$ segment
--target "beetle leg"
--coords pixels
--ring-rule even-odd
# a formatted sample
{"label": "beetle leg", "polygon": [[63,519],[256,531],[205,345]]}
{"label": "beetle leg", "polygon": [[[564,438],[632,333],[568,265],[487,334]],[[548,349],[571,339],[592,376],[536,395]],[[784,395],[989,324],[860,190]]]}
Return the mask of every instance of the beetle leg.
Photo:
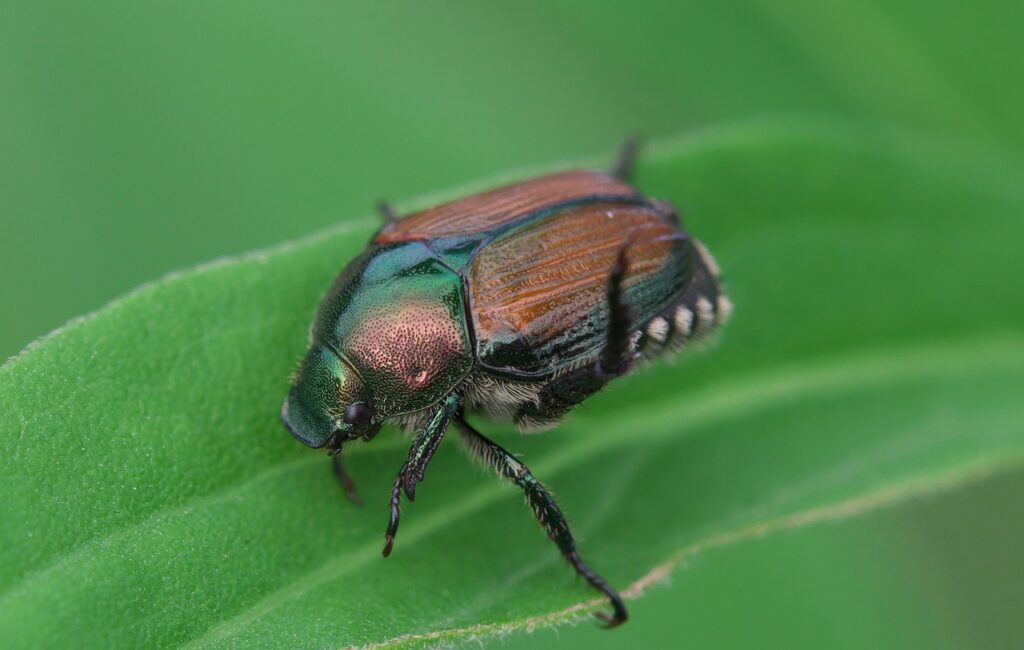
{"label": "beetle leg", "polygon": [[564,373],[546,384],[539,393],[536,401],[524,404],[516,415],[516,421],[522,426],[546,426],[599,390],[611,380],[628,372],[636,355],[631,342],[631,311],[624,297],[623,284],[628,268],[626,254],[628,243],[620,249],[609,277],[607,291],[608,309],[607,336],[604,348],[596,360],[589,365]]}
{"label": "beetle leg", "polygon": [[609,173],[619,180],[628,182],[632,177],[636,158],[639,148],[639,139],[635,134],[627,137],[623,143],[618,153],[614,164]]}
{"label": "beetle leg", "polygon": [[409,453],[403,478],[403,490],[411,502],[415,499],[415,489],[418,482],[423,480],[427,466],[440,443],[451,419],[461,406],[459,398],[454,395],[449,395],[442,403],[439,409],[434,413],[414,440]]}
{"label": "beetle leg", "polygon": [[510,453],[478,432],[462,418],[457,417],[455,423],[470,452],[491,467],[501,476],[507,479],[524,491],[529,506],[549,537],[557,546],[566,560],[590,585],[608,598],[613,610],[613,614],[595,613],[597,617],[605,621],[607,627],[615,627],[626,621],[628,616],[625,606],[617,591],[582,561],[565,518],[552,496],[532,474],[528,468]]}
{"label": "beetle leg", "polygon": [[451,419],[461,406],[459,398],[453,394],[445,398],[440,407],[430,418],[422,430],[416,435],[411,446],[408,457],[396,477],[392,490],[390,502],[390,517],[387,529],[383,555],[388,556],[392,549],[399,522],[399,506],[403,490],[409,501],[415,500],[415,490],[417,483],[423,480],[427,466],[440,443]]}
{"label": "beetle leg", "polygon": [[408,467],[408,463],[402,465],[393,485],[390,501],[390,517],[385,536],[385,545],[382,552],[383,556],[388,557],[392,550],[399,523],[399,517],[400,513],[399,509],[403,480],[404,475]]}
{"label": "beetle leg", "polygon": [[332,452],[332,467],[334,475],[345,492],[350,501],[362,507],[363,503],[357,492],[354,482],[345,470],[342,464],[340,454],[340,447],[337,450]]}
{"label": "beetle leg", "polygon": [[619,251],[615,262],[609,275],[607,290],[607,297],[609,314],[607,336],[605,346],[597,362],[595,370],[599,377],[603,376],[608,380],[626,374],[633,359],[630,343],[630,329],[631,311],[624,298],[623,285],[628,266],[626,255],[629,246],[627,242]]}
{"label": "beetle leg", "polygon": [[399,220],[399,216],[392,205],[385,201],[379,201],[377,205],[378,212],[379,214],[386,224]]}

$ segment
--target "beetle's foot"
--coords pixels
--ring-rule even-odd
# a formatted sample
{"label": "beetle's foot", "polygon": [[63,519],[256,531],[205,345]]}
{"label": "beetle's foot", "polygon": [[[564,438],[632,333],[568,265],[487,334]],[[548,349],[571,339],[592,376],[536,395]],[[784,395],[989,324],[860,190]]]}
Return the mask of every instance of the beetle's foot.
{"label": "beetle's foot", "polygon": [[570,563],[580,576],[584,578],[593,588],[601,592],[608,600],[613,610],[611,614],[600,612],[595,612],[595,616],[605,622],[604,627],[608,629],[619,626],[628,619],[628,612],[621,597],[616,590],[609,585],[605,580],[582,561],[577,551],[573,550],[565,555],[566,560]]}
{"label": "beetle's foot", "polygon": [[611,629],[617,627],[628,620],[628,613],[619,595],[613,591],[606,593],[608,597],[613,610],[612,613],[596,612],[594,614],[597,618],[604,622],[603,629]]}

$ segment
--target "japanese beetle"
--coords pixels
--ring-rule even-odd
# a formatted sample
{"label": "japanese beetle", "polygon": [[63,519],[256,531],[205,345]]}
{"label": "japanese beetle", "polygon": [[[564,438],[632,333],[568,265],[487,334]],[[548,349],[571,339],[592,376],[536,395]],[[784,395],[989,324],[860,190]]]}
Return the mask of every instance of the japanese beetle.
{"label": "japanese beetle", "polygon": [[407,459],[394,481],[383,555],[389,555],[398,529],[401,493],[410,500],[449,424],[465,439],[469,452],[522,489],[537,519],[572,567],[611,602],[612,614],[598,614],[611,627],[626,621],[627,611],[618,593],[582,561],[559,505],[523,463],[465,422],[464,413],[476,410],[499,420],[513,420],[523,432],[549,428],[577,404],[635,366],[704,336],[727,318],[732,308],[721,290],[718,268],[704,247],[684,231],[671,205],[644,197],[626,181],[636,147],[627,144],[612,172],[572,171],[545,176],[475,195],[399,219],[384,205],[385,222],[365,250],[342,271],[323,299],[312,326],[310,350],[301,362],[280,415],[291,435],[312,448],[328,448],[339,482],[355,501],[355,489],[340,462],[340,450],[349,440],[373,438],[385,421],[415,432]]}

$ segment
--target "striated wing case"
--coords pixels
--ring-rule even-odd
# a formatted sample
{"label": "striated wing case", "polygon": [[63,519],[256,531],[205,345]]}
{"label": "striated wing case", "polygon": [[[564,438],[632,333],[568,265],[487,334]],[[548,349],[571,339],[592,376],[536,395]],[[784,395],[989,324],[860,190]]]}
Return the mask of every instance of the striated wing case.
{"label": "striated wing case", "polygon": [[406,241],[440,239],[486,233],[528,217],[547,208],[576,201],[598,199],[638,199],[638,194],[631,186],[605,173],[589,171],[570,171],[533,179],[478,194],[412,214],[383,227],[374,238],[375,244],[388,244]]}
{"label": "striated wing case", "polygon": [[607,316],[607,281],[619,250],[628,243],[627,256],[626,297],[632,308],[633,327],[639,326],[676,300],[693,275],[695,252],[691,242],[662,208],[638,199],[603,200],[596,199],[528,219],[496,236],[477,251],[462,272],[467,281],[469,307],[479,362],[493,370],[520,377],[545,377],[596,356],[604,345]]}

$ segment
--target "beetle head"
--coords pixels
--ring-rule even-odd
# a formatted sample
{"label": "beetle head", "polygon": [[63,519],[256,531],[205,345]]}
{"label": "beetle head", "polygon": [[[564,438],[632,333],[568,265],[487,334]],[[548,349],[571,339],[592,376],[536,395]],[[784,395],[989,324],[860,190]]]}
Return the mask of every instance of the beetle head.
{"label": "beetle head", "polygon": [[317,448],[327,446],[332,449],[338,449],[344,441],[359,437],[370,440],[377,432],[382,424],[376,419],[361,378],[351,366],[331,350],[315,342],[300,365],[281,411],[282,422],[293,436],[310,447]]}

